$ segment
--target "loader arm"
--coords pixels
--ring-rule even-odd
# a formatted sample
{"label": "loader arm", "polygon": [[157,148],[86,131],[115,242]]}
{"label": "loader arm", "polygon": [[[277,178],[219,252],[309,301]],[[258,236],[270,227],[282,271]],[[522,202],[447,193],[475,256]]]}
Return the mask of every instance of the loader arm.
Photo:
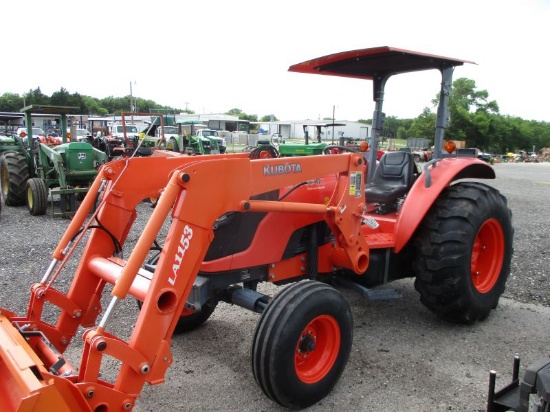
{"label": "loader arm", "polygon": [[[357,273],[364,272],[368,265],[368,246],[360,232],[365,208],[364,188],[365,163],[361,153],[295,158],[251,159],[245,154],[190,157],[161,156],[158,152],[154,157],[116,160],[103,167],[53,254],[53,259],[41,281],[32,286],[28,313],[21,318],[5,308],[0,311],[0,404],[7,405],[7,410],[45,410],[44,405],[54,405],[58,410],[93,410],[131,410],[145,383],[158,384],[163,382],[165,373],[172,362],[170,349],[171,337],[214,235],[213,225],[218,217],[229,211],[262,211],[276,213],[307,213],[320,215],[332,230],[335,240],[329,256],[335,267],[345,267]],[[303,203],[251,200],[252,196],[326,176],[336,176],[336,187],[326,203]],[[119,301],[136,296],[145,297],[134,328],[127,340],[108,330]],[[121,259],[118,253],[123,246],[136,216],[136,206],[141,200],[160,195],[159,201],[127,260]],[[140,271],[161,228],[168,221],[169,227],[156,269],[148,279],[140,275]],[[55,281],[61,276],[78,245],[87,238],[68,292],[64,294],[54,288]],[[86,327],[78,372],[62,357],[80,327]],[[102,363],[108,357],[120,362],[120,370],[111,382],[101,375]],[[61,312],[56,322],[47,322],[43,317],[44,302],[58,307]],[[113,284],[109,306],[102,311],[101,298],[108,283]],[[214,178],[218,187],[225,189],[211,190]]]}
{"label": "loader arm", "polygon": [[43,143],[39,143],[38,154],[40,158],[40,162],[44,174],[43,179],[57,179],[59,182],[59,186],[63,188],[67,187],[67,184],[63,168],[64,164],[61,154],[52,149],[51,147]]}

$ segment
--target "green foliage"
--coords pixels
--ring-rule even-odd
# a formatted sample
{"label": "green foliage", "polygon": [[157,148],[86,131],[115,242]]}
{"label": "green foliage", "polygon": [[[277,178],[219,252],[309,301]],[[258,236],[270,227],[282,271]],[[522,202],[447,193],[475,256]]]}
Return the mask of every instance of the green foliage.
{"label": "green foliage", "polygon": [[[88,96],[83,96],[78,93],[69,93],[64,87],[50,96],[44,95],[39,87],[34,90],[30,90],[22,96],[11,93],[4,93],[0,98],[0,111],[15,112],[19,112],[24,106],[37,105],[72,106],[79,108],[74,111],[81,114],[100,115],[108,115],[106,114],[119,115],[123,112],[130,112],[132,106],[130,100],[132,96],[116,97],[110,96],[106,98],[100,99]],[[153,101],[138,98],[134,98],[136,105],[136,111],[149,112],[160,111],[181,112],[194,113],[189,110],[183,110],[160,105]]]}
{"label": "green foliage", "polygon": [[407,137],[424,138],[429,139],[431,145],[433,143],[435,135],[436,114],[432,112],[427,106],[423,111],[417,118],[413,120],[411,125],[408,130]]}
{"label": "green foliage", "polygon": [[407,129],[403,126],[399,126],[397,130],[397,131],[396,135],[397,139],[406,139],[407,137]]}
{"label": "green foliage", "polygon": [[265,115],[261,117],[259,121],[264,122],[277,121],[279,120],[275,115],[271,114],[267,115]]}
{"label": "green foliage", "polygon": [[0,111],[13,112],[19,112],[24,105],[23,97],[19,96],[18,94],[10,93],[4,93],[0,98]]}
{"label": "green foliage", "polygon": [[242,120],[247,120],[253,122],[257,122],[258,120],[258,116],[254,114],[254,115],[244,113],[241,109],[236,108],[230,109],[226,114],[230,115],[235,116]]}
{"label": "green foliage", "polygon": [[[538,150],[544,147],[550,147],[550,123],[523,119],[516,117],[504,116],[499,114],[499,107],[496,101],[489,100],[489,93],[485,90],[476,90],[475,81],[465,78],[459,78],[453,82],[453,86],[449,99],[449,124],[445,132],[445,138],[449,140],[465,140],[467,147],[476,147],[482,150],[495,153],[503,153],[520,150],[531,151],[534,146]],[[407,137],[428,138],[432,145],[435,134],[436,114],[426,107],[416,119],[398,119],[387,115],[383,132],[384,137],[394,137],[403,138]],[[438,96],[431,103],[438,105]],[[359,121],[370,123],[371,119]]]}

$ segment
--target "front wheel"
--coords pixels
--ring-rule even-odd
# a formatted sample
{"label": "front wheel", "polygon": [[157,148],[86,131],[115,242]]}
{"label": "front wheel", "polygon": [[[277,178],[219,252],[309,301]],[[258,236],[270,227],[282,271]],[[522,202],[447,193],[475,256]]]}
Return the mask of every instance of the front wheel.
{"label": "front wheel", "polygon": [[511,212],[504,197],[495,189],[482,183],[464,182],[449,187],[441,194],[424,219],[414,240],[414,246],[417,253],[413,262],[413,269],[416,273],[415,288],[420,294],[421,302],[434,313],[447,320],[455,322],[472,322],[484,320],[497,305],[510,272],[511,257],[513,252],[513,229],[511,221]]}
{"label": "front wheel", "polygon": [[252,344],[252,367],[255,380],[266,395],[276,402],[288,408],[304,408],[314,404],[324,398],[332,389],[342,374],[349,357],[353,336],[353,323],[350,307],[340,293],[330,286],[316,281],[307,281],[294,284],[280,292],[270,303],[262,314],[258,322]]}
{"label": "front wheel", "polygon": [[27,181],[27,206],[30,214],[34,216],[43,215],[45,214],[47,210],[48,190],[43,180],[39,178],[32,178]]}
{"label": "front wheel", "polygon": [[179,146],[177,140],[174,138],[172,136],[166,144],[166,150],[174,151],[175,152],[179,152]]}

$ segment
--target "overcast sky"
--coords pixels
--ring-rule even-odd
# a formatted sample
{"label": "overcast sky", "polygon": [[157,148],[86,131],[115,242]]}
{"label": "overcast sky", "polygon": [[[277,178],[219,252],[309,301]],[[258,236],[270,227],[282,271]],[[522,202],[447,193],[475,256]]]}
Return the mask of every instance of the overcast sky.
{"label": "overcast sky", "polygon": [[[68,91],[98,98],[128,96],[131,82],[133,95],[173,107],[188,108],[196,113],[222,113],[234,108],[260,116],[273,114],[282,120],[313,119],[332,117],[333,109],[337,120],[371,119],[374,107],[371,81],[287,72],[290,65],[340,51],[382,46],[389,46],[477,62],[456,68],[454,78],[466,77],[474,80],[478,90],[488,90],[490,100],[496,100],[502,114],[549,122],[550,72],[550,0],[337,0],[250,1],[236,0],[165,1],[145,2],[114,0],[77,1],[33,0],[27,2],[5,2],[2,6],[2,36],[4,40],[0,86],[0,95],[7,92],[21,94],[38,87],[48,96],[64,87]],[[387,84],[384,109],[387,115],[402,118],[416,118],[437,94],[441,78],[438,70],[392,77]]]}

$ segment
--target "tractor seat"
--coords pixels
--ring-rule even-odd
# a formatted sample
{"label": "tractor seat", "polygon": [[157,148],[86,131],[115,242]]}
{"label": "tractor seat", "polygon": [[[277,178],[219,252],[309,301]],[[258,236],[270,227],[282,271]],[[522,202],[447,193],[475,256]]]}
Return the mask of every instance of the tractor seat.
{"label": "tractor seat", "polygon": [[414,180],[415,165],[412,153],[402,151],[386,152],[381,158],[374,173],[372,181],[367,187],[365,191],[367,202],[383,204],[391,203],[404,196],[409,190]]}

